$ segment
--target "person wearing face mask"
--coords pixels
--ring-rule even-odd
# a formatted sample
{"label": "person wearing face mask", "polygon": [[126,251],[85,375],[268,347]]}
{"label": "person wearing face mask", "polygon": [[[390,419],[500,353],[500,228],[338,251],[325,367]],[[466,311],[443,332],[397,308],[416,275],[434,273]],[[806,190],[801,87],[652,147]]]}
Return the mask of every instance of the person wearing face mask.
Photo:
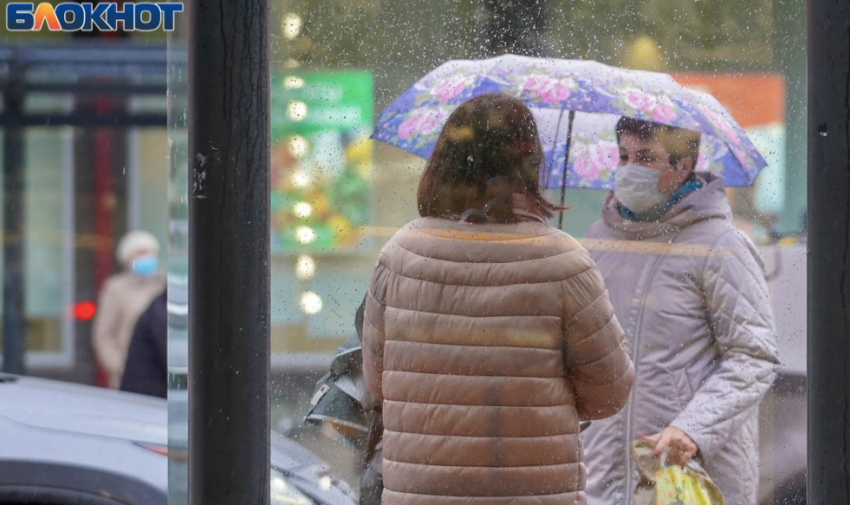
{"label": "person wearing face mask", "polygon": [[100,292],[97,313],[94,323],[92,340],[96,358],[107,374],[110,388],[116,389],[120,386],[132,333],[139,316],[165,288],[165,277],[160,273],[158,260],[159,246],[157,239],[150,233],[143,231],[133,231],[124,236],[119,243],[115,253],[124,271],[107,278]]}
{"label": "person wearing face mask", "polygon": [[615,189],[604,201],[602,219],[589,228],[586,243],[606,282],[616,314],[626,333],[637,374],[628,406],[612,418],[593,423],[583,434],[588,472],[588,504],[630,504],[638,479],[629,448],[633,440],[644,438],[654,442],[656,455],[669,449],[668,460],[682,465],[696,457],[725,495],[726,503],[755,505],[758,486],[758,405],[772,384],[778,362],[773,317],[761,260],[752,242],[731,224],[731,211],[720,177],[695,171],[700,141],[699,133],[624,117],[616,126],[621,160],[615,174]]}

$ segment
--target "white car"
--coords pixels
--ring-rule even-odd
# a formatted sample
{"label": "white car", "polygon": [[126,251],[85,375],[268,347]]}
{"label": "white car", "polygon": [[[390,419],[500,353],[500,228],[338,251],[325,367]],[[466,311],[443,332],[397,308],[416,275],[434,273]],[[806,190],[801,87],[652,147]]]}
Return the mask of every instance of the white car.
{"label": "white car", "polygon": [[[169,406],[165,400],[133,394],[47,380],[0,374],[0,505],[31,503],[58,505],[85,503],[91,505],[167,505],[171,493],[171,505],[185,500],[185,482],[179,476],[185,472],[185,446],[180,443],[180,433],[171,433],[171,457],[169,462]],[[307,450],[279,434],[273,434],[271,439],[272,489],[272,505],[353,505],[357,498],[349,486],[327,474],[328,466]],[[170,405],[173,413],[172,426],[179,422],[180,411],[185,412],[185,398],[174,397]]]}

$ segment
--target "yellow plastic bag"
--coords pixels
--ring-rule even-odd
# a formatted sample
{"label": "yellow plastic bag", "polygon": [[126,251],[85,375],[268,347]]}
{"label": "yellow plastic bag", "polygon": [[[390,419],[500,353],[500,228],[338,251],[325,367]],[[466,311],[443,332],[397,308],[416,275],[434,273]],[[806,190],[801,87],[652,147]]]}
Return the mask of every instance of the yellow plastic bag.
{"label": "yellow plastic bag", "polygon": [[653,455],[654,443],[642,440],[632,442],[632,457],[636,463],[640,479],[635,491],[633,501],[634,505],[724,505],[725,501],[720,491],[702,467],[692,459],[685,468],[675,465],[666,465],[666,452],[659,459]]}

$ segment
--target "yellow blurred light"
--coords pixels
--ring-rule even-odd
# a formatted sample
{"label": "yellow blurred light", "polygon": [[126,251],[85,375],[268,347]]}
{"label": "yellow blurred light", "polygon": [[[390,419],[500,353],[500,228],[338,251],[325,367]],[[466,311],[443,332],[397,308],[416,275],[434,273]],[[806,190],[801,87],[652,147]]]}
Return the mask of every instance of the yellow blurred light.
{"label": "yellow blurred light", "polygon": [[336,214],[327,220],[327,224],[337,239],[342,240],[350,236],[350,234],[354,232],[354,228],[349,220],[344,216]]}
{"label": "yellow blurred light", "polygon": [[306,218],[311,215],[313,210],[311,205],[306,202],[297,202],[293,207],[293,212],[297,217],[302,218]]}
{"label": "yellow blurred light", "polygon": [[301,63],[297,60],[293,58],[288,58],[290,59],[285,60],[283,64],[284,68],[292,69],[295,68],[299,68]]}
{"label": "yellow blurred light", "polygon": [[373,163],[367,162],[362,162],[357,165],[355,169],[358,175],[364,179],[368,179],[372,176],[374,167]]}
{"label": "yellow blurred light", "polygon": [[316,240],[317,236],[315,231],[311,228],[306,226],[301,226],[296,229],[296,239],[298,243],[303,244],[307,244],[311,243]]}
{"label": "yellow blurred light", "polygon": [[304,137],[300,135],[292,135],[288,140],[290,151],[295,158],[303,158],[309,151],[310,146],[308,141]]}
{"label": "yellow blurred light", "polygon": [[302,293],[300,301],[300,307],[303,312],[308,315],[314,315],[319,313],[322,309],[323,303],[321,297],[317,294],[308,290],[307,292]]}
{"label": "yellow blurred light", "polygon": [[299,101],[293,101],[289,103],[288,110],[288,114],[290,118],[294,121],[300,121],[306,118],[308,110],[306,103]]}
{"label": "yellow blurred light", "polygon": [[654,40],[650,36],[642,35],[635,40],[625,53],[623,62],[627,67],[641,70],[658,71],[662,71],[666,66],[662,52]]}
{"label": "yellow blurred light", "polygon": [[301,255],[296,259],[295,273],[296,277],[301,280],[306,280],[311,278],[315,275],[316,269],[316,264],[314,259],[307,255]]}
{"label": "yellow blurred light", "polygon": [[298,89],[302,88],[305,84],[304,79],[296,76],[286,76],[283,81],[284,88],[288,90],[294,89]]}
{"label": "yellow blurred light", "polygon": [[285,38],[289,40],[295,39],[300,33],[303,22],[301,17],[294,13],[288,13],[283,17],[282,26],[282,31]]}
{"label": "yellow blurred light", "polygon": [[345,155],[350,162],[357,162],[370,161],[373,155],[374,145],[373,141],[367,136],[356,139],[346,149]]}
{"label": "yellow blurred light", "polygon": [[313,209],[314,214],[318,216],[324,216],[330,211],[331,207],[331,203],[327,195],[323,192],[318,192],[312,196],[309,201]]}

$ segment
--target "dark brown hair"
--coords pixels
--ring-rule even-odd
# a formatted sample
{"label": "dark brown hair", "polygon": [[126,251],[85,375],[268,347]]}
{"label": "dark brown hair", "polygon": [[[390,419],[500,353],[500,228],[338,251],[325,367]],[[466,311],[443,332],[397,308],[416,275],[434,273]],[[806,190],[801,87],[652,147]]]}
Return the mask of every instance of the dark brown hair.
{"label": "dark brown hair", "polygon": [[513,195],[524,195],[530,210],[548,219],[553,212],[560,209],[547,201],[540,192],[540,173],[544,160],[544,154],[539,138],[536,122],[531,112],[521,100],[497,93],[487,93],[465,102],[450,115],[441,133],[418,186],[418,203],[420,215],[456,219],[471,211],[486,214],[488,218],[500,222],[514,222],[518,220],[514,212]]}
{"label": "dark brown hair", "polygon": [[685,157],[692,157],[695,165],[698,159],[700,144],[700,134],[690,130],[628,117],[621,117],[616,126],[616,132],[618,143],[623,132],[637,135],[643,140],[657,139],[663,144],[670,156],[670,162],[676,164]]}

